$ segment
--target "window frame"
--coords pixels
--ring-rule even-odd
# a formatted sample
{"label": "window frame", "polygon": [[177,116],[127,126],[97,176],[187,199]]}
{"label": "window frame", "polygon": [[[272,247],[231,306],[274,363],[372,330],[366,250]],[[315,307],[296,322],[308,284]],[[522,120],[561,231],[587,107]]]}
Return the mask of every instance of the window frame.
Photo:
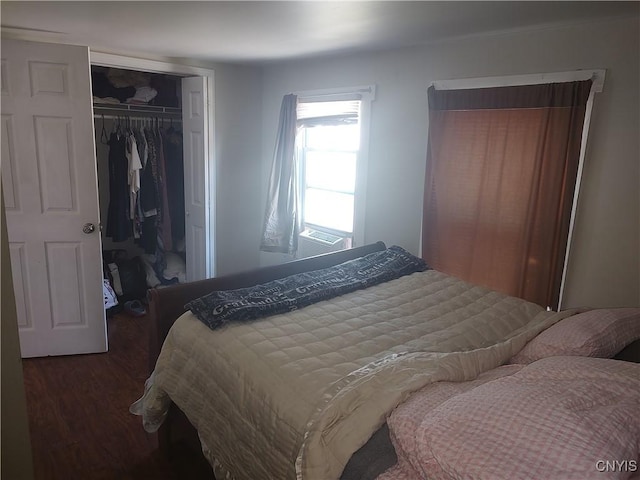
{"label": "window frame", "polygon": [[[369,145],[371,114],[371,104],[375,99],[376,85],[365,85],[361,86],[293,92],[298,96],[298,103],[328,101],[351,100],[360,100],[359,120],[360,130],[360,142],[359,149],[356,155],[356,173],[354,201],[353,233],[349,235],[339,231],[305,222],[303,226],[310,226],[329,233],[352,238],[352,246],[360,246],[365,244],[365,231],[366,199],[367,187],[366,182],[368,170]],[[301,202],[304,202],[304,191],[305,185],[301,183]],[[303,170],[304,166],[301,161],[300,166],[301,180],[305,179]]]}

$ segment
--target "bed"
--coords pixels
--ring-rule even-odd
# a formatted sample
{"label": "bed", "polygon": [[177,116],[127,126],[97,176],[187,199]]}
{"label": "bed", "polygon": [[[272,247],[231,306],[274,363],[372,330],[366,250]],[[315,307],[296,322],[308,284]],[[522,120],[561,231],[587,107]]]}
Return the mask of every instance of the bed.
{"label": "bed", "polygon": [[[197,304],[190,303],[213,292],[226,292],[267,285],[310,272],[322,272],[385,253],[393,249],[379,243],[243,273],[150,291],[150,313],[154,323],[150,346],[150,376],[143,396],[131,409],[142,416],[147,431],[159,430],[160,447],[167,452],[177,440],[186,439],[199,446],[219,479],[315,479],[422,478],[415,472],[434,459],[407,460],[400,442],[403,434],[395,428],[395,412],[415,419],[415,413],[402,408],[413,405],[435,385],[470,385],[487,375],[494,381],[519,378],[548,357],[584,354],[555,349],[553,339],[532,350],[532,341],[582,315],[590,315],[592,325],[600,325],[603,314],[620,331],[593,355],[618,356],[615,365],[633,365],[620,360],[638,360],[640,309],[626,309],[550,312],[536,305],[489,290],[425,268],[299,308],[248,321],[232,321],[214,329],[185,308],[188,303],[197,311]],[[625,375],[640,383],[640,375],[634,364]],[[477,394],[475,387],[445,398]],[[632,471],[635,452],[624,467]],[[437,413],[444,401],[432,408]],[[638,406],[631,397],[630,409]],[[500,368],[498,378],[491,377]]]}

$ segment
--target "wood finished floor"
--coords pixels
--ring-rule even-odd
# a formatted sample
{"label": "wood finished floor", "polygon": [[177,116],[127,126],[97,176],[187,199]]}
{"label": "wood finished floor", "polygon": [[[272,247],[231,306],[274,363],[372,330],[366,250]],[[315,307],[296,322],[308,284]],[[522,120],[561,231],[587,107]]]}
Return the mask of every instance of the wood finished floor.
{"label": "wood finished floor", "polygon": [[148,434],[143,430],[140,418],[129,413],[129,405],[141,395],[145,379],[148,375],[148,317],[136,318],[121,314],[108,319],[109,352],[104,354],[24,359],[23,364],[28,412],[36,480],[125,480],[142,479],[165,480],[196,480],[213,478],[210,468],[185,449],[181,449],[170,460],[162,456],[158,450],[155,435]]}

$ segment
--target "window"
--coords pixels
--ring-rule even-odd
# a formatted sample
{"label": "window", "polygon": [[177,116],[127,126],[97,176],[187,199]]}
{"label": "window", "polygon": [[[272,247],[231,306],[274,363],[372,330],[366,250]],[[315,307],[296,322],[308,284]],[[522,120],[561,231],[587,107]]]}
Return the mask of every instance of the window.
{"label": "window", "polygon": [[543,75],[543,80],[529,77],[507,78],[507,85],[491,86],[495,79],[480,79],[477,86],[470,81],[450,81],[429,88],[429,132],[423,220],[423,257],[433,268],[472,282],[555,309],[560,307],[571,230],[593,95],[602,81],[604,73],[580,71],[575,75],[562,73]]}
{"label": "window", "polygon": [[298,128],[296,144],[300,178],[303,228],[325,232],[347,238],[356,239],[355,244],[363,243],[361,227],[364,208],[364,186],[369,103],[373,93],[373,86],[344,92],[321,93],[317,95],[299,94],[297,110]]}
{"label": "window", "polygon": [[360,101],[340,101],[332,102],[298,103],[298,117],[300,124],[297,141],[301,175],[303,215],[304,223],[319,229],[324,229],[344,235],[353,235],[357,160],[360,142],[360,126],[359,119]]}

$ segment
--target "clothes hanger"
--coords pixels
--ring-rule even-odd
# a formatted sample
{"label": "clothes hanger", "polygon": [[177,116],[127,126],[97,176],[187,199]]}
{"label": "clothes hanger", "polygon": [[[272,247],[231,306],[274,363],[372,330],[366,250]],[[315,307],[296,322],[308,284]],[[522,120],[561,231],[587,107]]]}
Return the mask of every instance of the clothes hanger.
{"label": "clothes hanger", "polygon": [[102,119],[102,125],[100,139],[101,143],[105,145],[109,143],[109,137],[106,131],[105,124],[105,119],[104,114],[101,115]]}
{"label": "clothes hanger", "polygon": [[118,137],[124,135],[125,123],[126,119],[124,117],[118,116],[117,133]]}

